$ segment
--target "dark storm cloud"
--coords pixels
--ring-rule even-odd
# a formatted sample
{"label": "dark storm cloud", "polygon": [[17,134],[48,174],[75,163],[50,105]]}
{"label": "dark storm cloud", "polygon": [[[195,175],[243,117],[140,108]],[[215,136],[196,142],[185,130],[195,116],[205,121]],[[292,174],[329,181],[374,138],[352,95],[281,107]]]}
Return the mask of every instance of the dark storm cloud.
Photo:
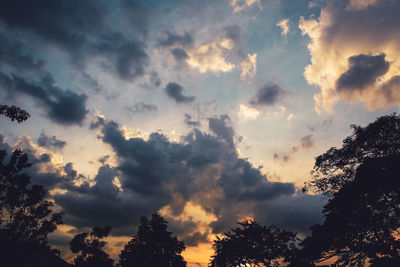
{"label": "dark storm cloud", "polygon": [[185,118],[184,122],[187,126],[192,127],[197,127],[201,125],[202,124],[198,121],[193,120],[191,115],[190,115],[186,113],[184,114]]}
{"label": "dark storm cloud", "polygon": [[37,144],[42,147],[45,147],[51,149],[62,149],[66,145],[66,141],[60,140],[55,136],[49,136],[42,132],[37,141]]}
{"label": "dark storm cloud", "polygon": [[251,106],[270,106],[276,104],[286,93],[286,91],[279,85],[275,83],[271,82],[267,83],[267,84],[260,88],[256,94],[250,102]]}
{"label": "dark storm cloud", "polygon": [[48,117],[53,121],[57,123],[66,125],[77,124],[81,124],[89,110],[86,109],[86,102],[87,96],[82,94],[78,94],[69,90],[64,90],[54,85],[54,81],[51,76],[44,78],[39,82],[31,82],[24,79],[24,78],[12,75],[11,78],[3,73],[0,73],[0,88],[11,94],[20,93],[28,95],[34,98],[37,102],[41,103],[46,112]]}
{"label": "dark storm cloud", "polygon": [[[229,117],[223,115],[219,118],[210,118],[210,129],[216,136],[205,134],[196,129],[187,135],[182,142],[178,143],[171,142],[164,136],[158,133],[152,133],[146,141],[140,138],[126,139],[117,122],[96,118],[91,127],[100,130],[102,141],[110,145],[116,154],[118,164],[119,178],[123,192],[118,193],[119,198],[127,200],[127,196],[134,197],[135,208],[143,211],[140,215],[148,215],[168,204],[175,217],[181,214],[185,205],[189,201],[216,215],[217,221],[210,225],[226,230],[228,226],[225,222],[238,219],[241,212],[245,213],[250,209],[253,202],[268,201],[283,195],[290,195],[294,193],[294,185],[290,183],[269,182],[265,176],[261,174],[259,169],[254,168],[247,160],[238,158],[233,142],[234,131],[229,125]],[[84,207],[77,204],[69,206],[69,213],[77,217],[82,216]],[[192,238],[194,243],[205,238],[204,234],[186,231],[188,240]],[[138,222],[125,219],[126,225],[120,225],[121,233]],[[93,205],[87,204],[92,209],[96,204],[96,197],[92,196],[91,200],[84,199],[89,202],[93,201]],[[92,222],[92,218],[87,217],[87,225]],[[75,196],[70,201],[77,201]],[[73,206],[78,210],[74,213]],[[232,203],[231,207],[225,203]],[[137,202],[136,197],[142,201]],[[110,203],[105,206],[114,204]]]}
{"label": "dark storm cloud", "polygon": [[164,34],[165,34],[164,38],[158,39],[157,44],[160,47],[170,47],[174,46],[179,45],[183,47],[191,47],[194,41],[192,36],[187,32],[183,33],[185,34],[171,33],[171,32],[167,30]]}
{"label": "dark storm cloud", "polygon": [[[0,5],[0,19],[9,29],[28,34],[28,39],[34,36],[43,41],[45,45],[50,44],[63,49],[70,55],[71,60],[77,67],[82,68],[88,60],[97,56],[105,58],[112,69],[121,79],[132,80],[143,75],[148,64],[148,58],[143,41],[130,37],[135,35],[129,34],[129,38],[123,34],[111,28],[107,22],[112,10],[100,1],[78,0],[64,0],[58,1],[44,0],[39,3],[16,0],[18,1],[3,1]],[[137,29],[141,32],[146,32],[147,28],[149,12],[145,12],[140,4],[130,4],[123,1],[118,3],[126,6],[121,7],[125,16],[121,19],[127,19],[131,24],[135,24]],[[128,10],[133,11],[127,15]]]}
{"label": "dark storm cloud", "polygon": [[336,83],[337,91],[344,91],[361,90],[369,86],[374,84],[377,79],[387,73],[391,64],[385,60],[385,54],[381,54],[376,56],[361,54],[359,55],[350,57],[348,60],[349,65],[349,69],[340,76]]}
{"label": "dark storm cloud", "polygon": [[131,106],[128,106],[124,109],[131,113],[145,113],[155,111],[157,111],[157,106],[153,104],[149,103],[140,102],[136,103]]}
{"label": "dark storm cloud", "polygon": [[171,83],[168,83],[165,89],[167,95],[178,103],[189,103],[194,101],[195,97],[193,96],[187,96],[183,95],[183,87],[178,84],[173,82],[169,82]]}

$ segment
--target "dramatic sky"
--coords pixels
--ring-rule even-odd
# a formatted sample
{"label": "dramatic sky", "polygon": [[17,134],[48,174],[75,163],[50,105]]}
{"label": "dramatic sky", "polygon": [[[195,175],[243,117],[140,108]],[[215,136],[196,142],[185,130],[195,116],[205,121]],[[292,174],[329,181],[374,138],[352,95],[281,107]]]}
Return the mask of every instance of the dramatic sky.
{"label": "dramatic sky", "polygon": [[24,149],[33,164],[29,171],[33,182],[45,185],[56,208],[66,212],[64,225],[51,235],[50,242],[62,250],[64,258],[71,259],[67,244],[74,234],[92,227],[109,225],[113,227],[107,251],[115,257],[135,232],[140,217],[159,212],[166,218],[172,231],[188,244],[184,256],[191,266],[205,266],[211,253],[211,243],[215,235],[231,228],[241,219],[254,218],[264,224],[273,224],[305,234],[311,225],[321,221],[323,201],[320,196],[301,193],[300,188],[309,177],[315,158],[332,146],[340,146],[342,140],[351,133],[350,124],[365,125],[381,115],[398,111],[400,98],[400,0],[115,0],[45,0],[37,1],[12,0],[0,2],[0,95],[2,104],[17,105],[27,110],[32,117],[21,125],[1,117],[0,148],[10,151],[17,147]]}

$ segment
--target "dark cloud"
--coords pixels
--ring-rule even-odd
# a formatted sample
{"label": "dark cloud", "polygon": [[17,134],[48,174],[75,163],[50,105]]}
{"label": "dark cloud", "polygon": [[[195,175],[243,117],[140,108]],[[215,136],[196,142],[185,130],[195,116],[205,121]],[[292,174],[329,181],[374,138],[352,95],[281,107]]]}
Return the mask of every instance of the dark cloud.
{"label": "dark cloud", "polygon": [[99,158],[98,161],[104,165],[108,160],[110,157],[110,155],[106,155],[104,156]]}
{"label": "dark cloud", "polygon": [[271,82],[270,82],[265,85],[265,86],[261,87],[253,98],[249,103],[253,106],[269,106],[273,105],[279,101],[280,101],[282,97],[286,94],[286,91],[279,85],[275,83]]}
{"label": "dark cloud", "polygon": [[350,57],[348,60],[349,64],[349,69],[340,76],[336,83],[337,91],[344,91],[361,90],[369,86],[374,84],[377,79],[387,73],[391,64],[385,60],[385,54],[381,54],[376,56],[361,54],[359,55]]}
{"label": "dark cloud", "polygon": [[182,62],[188,58],[188,55],[184,49],[178,48],[173,48],[175,49],[171,49],[171,52],[177,62]]}
{"label": "dark cloud", "polygon": [[197,127],[201,125],[202,124],[198,121],[193,120],[191,115],[190,115],[186,113],[185,114],[185,118],[184,122],[187,126],[192,127]]}
{"label": "dark cloud", "polygon": [[139,102],[131,106],[128,106],[124,109],[131,113],[145,113],[155,111],[157,111],[157,106],[153,104],[149,103]]}
{"label": "dark cloud", "polygon": [[239,26],[235,25],[231,25],[224,28],[225,32],[225,36],[229,39],[235,42],[239,41],[241,38],[241,30]]}
{"label": "dark cloud", "polygon": [[187,32],[183,33],[185,34],[172,33],[168,30],[163,33],[165,34],[164,38],[160,39],[158,39],[157,44],[160,47],[170,47],[178,45],[184,47],[191,47],[194,41],[192,36]]}
{"label": "dark cloud", "polygon": [[64,90],[54,85],[54,81],[52,77],[48,76],[40,80],[40,82],[32,82],[18,76],[13,75],[10,77],[4,73],[0,73],[0,88],[12,95],[16,93],[20,93],[28,95],[32,97],[43,106],[47,113],[47,116],[53,121],[57,123],[66,125],[77,124],[81,124],[89,110],[86,109],[86,104],[87,96],[83,94],[78,94],[69,90]]}
{"label": "dark cloud", "polygon": [[20,40],[13,40],[7,36],[7,35],[0,31],[0,67],[5,63],[10,66],[11,66],[19,71],[34,70],[41,70],[45,66],[45,62],[42,60],[36,60],[30,55],[26,53],[26,43]]}
{"label": "dark cloud", "polygon": [[[108,201],[92,188],[89,193],[80,196],[72,193],[67,193],[57,198],[57,203],[66,209],[75,223],[86,227],[95,222],[94,218],[104,223],[109,222],[104,220],[118,220],[116,233],[123,234],[130,234],[133,226],[137,224],[138,214],[147,216],[165,206],[169,207],[174,216],[179,216],[188,201],[200,206],[206,211],[216,215],[217,220],[211,224],[215,231],[219,231],[217,227],[226,230],[228,226],[225,222],[232,220],[232,224],[243,213],[251,212],[252,202],[267,201],[285,195],[290,195],[294,193],[294,185],[289,183],[271,182],[245,159],[238,158],[236,150],[233,144],[233,130],[228,124],[230,118],[224,115],[219,118],[210,119],[210,130],[214,132],[216,136],[205,134],[196,129],[184,137],[183,141],[179,143],[170,142],[165,136],[158,133],[152,133],[147,140],[140,138],[125,139],[124,134],[117,123],[100,117],[92,123],[92,128],[97,128],[101,133],[100,137],[103,142],[110,145],[116,154],[118,176],[122,190],[117,192],[112,189],[114,185],[106,184],[110,188],[104,191],[110,190],[116,192],[115,199]],[[186,229],[183,235],[194,244],[206,238],[204,233],[196,233],[192,226],[186,225]],[[81,198],[84,205],[79,205]],[[128,213],[137,215],[129,217]],[[109,219],[100,219],[100,215],[104,217]],[[111,215],[104,216],[108,211]],[[122,213],[122,208],[128,209]],[[112,208],[113,204],[119,207]],[[89,212],[85,209],[94,209]],[[114,177],[108,177],[109,181]]]}
{"label": "dark cloud", "polygon": [[[105,3],[101,1],[77,0],[66,0],[56,1],[46,0],[36,3],[17,0],[15,1],[3,1],[0,5],[0,20],[11,30],[29,34],[27,38],[38,37],[46,45],[50,44],[59,47],[69,54],[72,62],[79,68],[85,66],[86,61],[98,56],[105,58],[109,67],[123,80],[132,80],[143,75],[148,64],[148,58],[145,48],[144,42],[138,39],[132,38],[133,34],[125,35],[111,28],[107,22],[112,9],[106,7]],[[119,4],[123,5],[124,15],[123,19],[130,22],[130,29],[134,28],[143,33],[147,31],[149,12],[145,12],[146,7],[120,0]]]}
{"label": "dark cloud", "polygon": [[193,96],[187,96],[183,95],[183,87],[176,83],[171,82],[169,83],[168,83],[165,89],[167,95],[178,103],[189,103],[194,101],[195,97]]}
{"label": "dark cloud", "polygon": [[209,128],[212,132],[216,134],[218,138],[222,138],[221,139],[226,141],[228,144],[233,145],[233,138],[235,134],[234,129],[227,125],[231,123],[229,116],[225,115],[221,115],[220,118],[209,118]]}
{"label": "dark cloud", "polygon": [[66,144],[66,141],[60,140],[55,136],[49,136],[42,132],[37,141],[37,144],[42,147],[45,147],[51,149],[63,149]]}

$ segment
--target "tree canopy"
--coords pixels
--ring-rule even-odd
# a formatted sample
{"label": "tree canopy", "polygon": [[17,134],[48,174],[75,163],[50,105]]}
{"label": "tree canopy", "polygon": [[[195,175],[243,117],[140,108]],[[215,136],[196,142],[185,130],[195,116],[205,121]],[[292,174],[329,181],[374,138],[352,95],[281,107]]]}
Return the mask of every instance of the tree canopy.
{"label": "tree canopy", "polygon": [[318,260],[330,258],[334,256],[338,257],[337,263],[345,265],[362,266],[368,261],[374,266],[398,266],[400,259],[400,243],[398,239],[400,223],[400,118],[397,114],[381,117],[366,127],[352,126],[354,133],[343,141],[343,148],[332,148],[317,158],[313,172],[313,180],[307,185],[318,192],[325,194],[328,198],[328,202],[324,207],[325,222],[321,225],[313,225],[312,230],[312,235],[303,242],[303,257],[313,260]]}
{"label": "tree canopy", "polygon": [[30,114],[24,110],[16,106],[10,106],[2,104],[0,104],[0,115],[4,115],[9,118],[13,121],[15,120],[19,123],[20,123],[26,120],[30,117]]}
{"label": "tree canopy", "polygon": [[30,166],[28,160],[28,156],[20,150],[15,150],[7,162],[7,152],[1,149],[0,154],[0,253],[3,263],[7,263],[12,264],[6,266],[35,266],[41,262],[46,258],[55,253],[47,243],[47,235],[55,230],[58,224],[62,224],[62,213],[54,213],[51,208],[53,204],[49,201],[45,199],[47,191],[40,185],[31,185],[29,176],[23,171]]}
{"label": "tree canopy", "polygon": [[119,257],[120,261],[119,263],[121,267],[149,266],[168,267],[175,267],[186,266],[186,263],[181,255],[181,254],[185,249],[185,245],[183,241],[179,241],[177,237],[172,235],[172,232],[167,231],[167,221],[157,213],[152,215],[150,220],[146,217],[141,218],[137,233],[128,244],[126,244]]}
{"label": "tree canopy", "polygon": [[241,226],[223,234],[225,235],[221,238],[217,237],[213,245],[215,252],[209,265],[209,266],[214,267],[224,266],[229,267],[234,267],[243,265],[258,266],[261,264],[266,267],[271,266],[275,266],[279,264],[279,259],[281,261],[290,256],[291,252],[294,248],[297,240],[295,232],[281,230],[275,226],[262,226],[258,223],[252,220],[248,220],[237,223]]}
{"label": "tree canopy", "polygon": [[101,241],[101,239],[107,237],[111,231],[111,227],[108,226],[103,228],[99,227],[93,227],[91,233],[82,233],[75,235],[70,244],[70,248],[73,253],[80,253],[74,260],[75,266],[80,267],[113,267],[113,260],[109,256],[104,250],[107,243],[105,241]]}

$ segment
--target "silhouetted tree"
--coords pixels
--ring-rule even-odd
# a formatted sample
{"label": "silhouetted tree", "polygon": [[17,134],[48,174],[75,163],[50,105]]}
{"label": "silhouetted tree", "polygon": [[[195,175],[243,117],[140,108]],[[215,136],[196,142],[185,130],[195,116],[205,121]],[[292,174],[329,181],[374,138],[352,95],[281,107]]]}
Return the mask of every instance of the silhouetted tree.
{"label": "silhouetted tree", "polygon": [[112,228],[108,226],[103,228],[97,227],[92,228],[92,232],[88,234],[89,233],[82,233],[75,235],[70,244],[70,248],[73,253],[81,253],[74,259],[75,266],[80,267],[113,267],[113,260],[109,256],[104,250],[107,243],[101,240],[109,235],[111,229]]}
{"label": "silhouetted tree", "polygon": [[186,266],[186,263],[180,253],[185,250],[185,245],[183,241],[179,241],[177,237],[173,236],[172,233],[167,231],[167,221],[157,213],[154,213],[150,221],[146,216],[141,218],[139,227],[137,233],[128,244],[126,244],[119,257],[121,267],[149,266],[166,267],[175,267]]}
{"label": "silhouetted tree", "polygon": [[332,148],[317,158],[313,172],[313,180],[305,186],[328,196],[328,202],[324,207],[325,222],[321,225],[313,225],[312,230],[312,236],[303,241],[302,258],[307,258],[313,261],[327,259],[334,256],[338,257],[337,263],[342,265],[363,266],[368,260],[374,266],[399,266],[400,258],[400,243],[398,238],[400,223],[400,118],[397,114],[381,117],[366,127],[352,126],[354,133],[343,141],[343,148]]}
{"label": "silhouetted tree", "polygon": [[223,238],[218,237],[214,242],[213,247],[215,251],[209,266],[214,267],[218,267],[223,266],[227,267],[246,266],[258,266],[261,264],[266,267],[271,266],[279,266],[279,262],[290,256],[295,246],[297,239],[295,232],[281,230],[275,226],[262,226],[258,223],[252,220],[237,223],[241,226],[231,230],[232,232],[225,233]]}
{"label": "silhouetted tree", "polygon": [[0,104],[0,115],[4,115],[11,119],[12,121],[17,120],[19,124],[20,123],[26,120],[30,117],[30,114],[24,110],[16,106],[11,106]]}
{"label": "silhouetted tree", "polygon": [[41,185],[30,185],[30,177],[23,171],[31,165],[28,162],[28,156],[20,150],[15,150],[6,164],[7,155],[6,151],[2,150],[0,152],[0,259],[3,266],[45,266],[46,260],[54,256],[55,250],[51,250],[47,242],[47,235],[55,230],[58,224],[62,224],[62,213],[54,213],[51,209],[53,204],[45,199],[46,195],[46,191]]}

